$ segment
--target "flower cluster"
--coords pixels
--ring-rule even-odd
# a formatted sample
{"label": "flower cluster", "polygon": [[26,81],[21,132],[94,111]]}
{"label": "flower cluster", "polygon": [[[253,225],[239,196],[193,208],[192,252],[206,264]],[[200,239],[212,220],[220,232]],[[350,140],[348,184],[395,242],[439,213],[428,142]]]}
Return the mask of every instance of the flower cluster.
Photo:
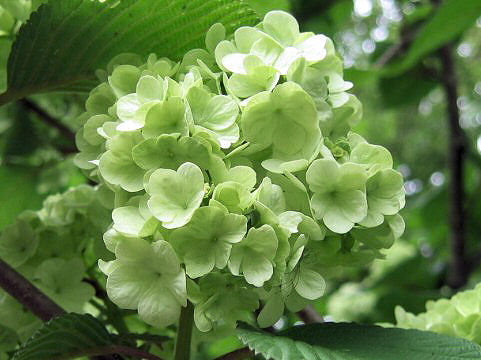
{"label": "flower cluster", "polygon": [[426,304],[426,312],[417,315],[407,312],[401,307],[397,306],[395,310],[396,326],[401,328],[425,330],[463,338],[481,344],[481,284],[479,284],[473,289],[460,292],[455,295],[450,299],[442,299],[435,301],[428,301]]}
{"label": "flower cluster", "polygon": [[91,92],[86,104],[86,111],[79,119],[82,126],[77,135],[78,154],[75,161],[92,179],[108,186],[114,194],[113,225],[104,235],[105,246],[115,254],[115,261],[98,263],[107,277],[107,291],[111,300],[122,308],[138,310],[140,317],[149,324],[161,327],[174,323],[189,299],[195,306],[194,323],[202,331],[248,319],[263,304],[257,320],[264,327],[276,322],[286,308],[296,312],[322,295],[326,286],[325,279],[343,266],[360,266],[382,256],[380,250],[391,246],[404,230],[404,224],[398,212],[405,205],[402,175],[394,170],[390,153],[383,147],[370,144],[350,130],[361,118],[361,105],[355,96],[347,92],[353,85],[343,79],[342,62],[336,54],[331,40],[325,36],[300,32],[296,20],[286,12],[272,11],[256,27],[241,27],[229,38],[221,24],[213,25],[206,36],[205,49],[190,50],[179,63],[150,54],[146,62],[134,55],[124,54],[113,59],[107,70],[98,72],[103,82]]}
{"label": "flower cluster", "polygon": [[[85,304],[95,295],[94,287],[83,281],[87,266],[95,265],[98,258],[106,258],[110,255],[101,240],[102,234],[110,223],[110,210],[113,199],[109,199],[109,192],[102,190],[102,186],[95,188],[85,185],[81,185],[62,194],[52,195],[45,200],[42,209],[38,211],[26,211],[19,216],[14,224],[5,227],[0,236],[0,258],[5,261],[28,279],[42,291],[67,311],[74,312],[84,312]],[[0,290],[0,334],[14,333],[13,347],[18,340],[24,341],[42,324],[34,315],[23,308],[21,304],[4,292]],[[4,341],[6,337],[0,336],[0,351]]]}

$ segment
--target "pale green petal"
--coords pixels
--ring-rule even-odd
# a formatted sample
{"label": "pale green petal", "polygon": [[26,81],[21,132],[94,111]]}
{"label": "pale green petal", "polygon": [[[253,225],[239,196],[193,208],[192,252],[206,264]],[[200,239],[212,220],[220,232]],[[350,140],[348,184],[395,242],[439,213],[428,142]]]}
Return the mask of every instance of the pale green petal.
{"label": "pale green petal", "polygon": [[251,27],[244,26],[237,29],[234,33],[234,37],[236,46],[240,52],[245,53],[249,53],[254,43],[260,38],[266,36],[262,32],[255,28]]}
{"label": "pale green petal", "polygon": [[309,188],[314,192],[325,192],[332,191],[339,180],[340,174],[339,164],[335,160],[323,159],[318,159],[313,162],[309,167],[306,174],[306,180],[309,185]]}
{"label": "pale green petal", "polygon": [[393,164],[392,157],[388,150],[381,146],[365,143],[361,143],[356,146],[353,149],[350,156],[350,161],[359,164],[363,165],[368,170],[370,174],[374,174],[377,171],[385,169],[391,169]]}
{"label": "pale green petal", "polygon": [[139,68],[135,66],[129,65],[118,65],[113,71],[111,76],[109,76],[108,81],[113,90],[115,94],[119,97],[135,92],[136,85],[140,77],[141,72]]}
{"label": "pale green petal", "polygon": [[282,187],[278,185],[272,183],[270,178],[266,177],[263,180],[256,193],[257,200],[273,211],[276,214],[280,214],[286,210],[286,203]]}
{"label": "pale green petal", "polygon": [[185,255],[184,260],[186,268],[186,272],[189,277],[193,279],[200,277],[212,271],[215,267],[216,257],[214,253],[208,249],[204,248],[204,254],[200,251],[190,251]]}
{"label": "pale green petal", "polygon": [[303,297],[310,300],[314,300],[319,298],[324,294],[326,287],[325,281],[322,276],[318,273],[312,270],[305,267],[306,266],[301,266],[299,270],[298,278],[297,283],[295,286],[296,291]]}
{"label": "pale green petal", "polygon": [[194,163],[204,170],[210,168],[211,154],[210,150],[202,139],[194,137],[179,137],[176,135],[169,135],[165,134],[155,138],[151,138],[141,142],[133,148],[132,153],[133,158],[137,165],[146,170],[162,168],[175,170],[181,165],[186,162]]}
{"label": "pale green petal", "polygon": [[251,284],[257,287],[262,287],[265,281],[269,280],[272,276],[273,272],[273,266],[271,262],[265,258],[259,256],[254,253],[253,255],[249,256],[249,252],[247,252],[247,256],[244,257],[242,265],[242,270],[247,283]]}
{"label": "pale green petal", "polygon": [[137,94],[133,93],[134,94],[129,94],[122,97],[117,101],[116,107],[117,111],[117,115],[120,120],[124,122],[135,121],[135,113],[139,110],[143,103],[139,98]]}
{"label": "pale green petal", "polygon": [[261,328],[265,328],[274,325],[280,318],[284,312],[284,303],[282,297],[280,294],[275,293],[269,297],[266,303],[260,312],[257,321]]}
{"label": "pale green petal", "polygon": [[157,226],[157,222],[153,217],[148,218],[144,218],[137,207],[129,206],[114,209],[112,213],[112,218],[114,222],[113,228],[120,233],[130,236],[138,236],[143,237],[152,235],[155,230]]}
{"label": "pale green petal", "polygon": [[215,52],[215,56],[217,64],[222,70],[227,71],[227,69],[223,66],[222,61],[222,60],[225,56],[229,54],[238,52],[238,51],[233,43],[229,41],[225,40],[222,40],[216,47]]}
{"label": "pale green petal", "polygon": [[297,233],[299,224],[303,221],[303,217],[302,217],[301,213],[300,213],[293,211],[287,211],[280,214],[279,215],[279,224],[290,232],[293,233]]}
{"label": "pale green petal", "polygon": [[39,241],[36,233],[29,224],[21,220],[17,220],[17,222],[4,228],[0,237],[0,258],[2,259],[14,267],[18,267],[24,263],[36,253]]}
{"label": "pale green petal", "polygon": [[148,206],[153,215],[162,222],[163,227],[170,229],[181,227],[189,221],[195,211],[200,205],[204,196],[204,178],[201,170],[195,165],[191,163],[183,163],[176,172],[169,169],[159,169],[153,172],[149,179],[148,190],[151,197],[148,201]]}
{"label": "pale green petal", "polygon": [[338,233],[342,234],[346,233],[350,231],[354,225],[354,222],[353,222],[347,218],[342,208],[335,203],[331,199],[331,202],[327,208],[325,213],[322,219],[327,228],[332,231]]}
{"label": "pale green petal", "polygon": [[235,101],[224,95],[218,95],[211,98],[205,108],[200,122],[194,118],[195,123],[214,131],[219,130],[223,130],[233,125],[239,113],[239,109]]}
{"label": "pale green petal", "polygon": [[265,15],[262,24],[263,28],[265,32],[273,37],[285,46],[293,45],[299,36],[299,26],[296,19],[291,15],[283,11],[271,11]]}
{"label": "pale green petal", "polygon": [[367,203],[365,193],[361,191],[357,190],[350,190],[340,193],[336,193],[334,201],[337,206],[342,212],[345,217],[351,221],[355,223],[360,221],[366,216],[367,212]]}
{"label": "pale green petal", "polygon": [[277,236],[273,228],[269,225],[265,224],[258,228],[251,228],[248,233],[247,237],[241,243],[241,245],[248,248],[252,252],[257,253],[270,260],[273,260],[275,256],[277,250],[278,242]]}
{"label": "pale green petal", "polygon": [[336,187],[336,191],[351,190],[358,190],[365,191],[365,187],[367,178],[366,172],[364,170],[360,165],[352,163],[344,163],[339,169],[339,176],[338,183]]}
{"label": "pale green petal", "polygon": [[145,124],[142,132],[144,136],[148,138],[166,134],[179,133],[183,135],[187,135],[187,124],[185,114],[186,108],[180,97],[171,97],[170,98],[160,103],[153,105],[148,111],[145,118]]}
{"label": "pale green petal", "polygon": [[150,288],[142,294],[138,306],[139,315],[142,320],[151,325],[156,327],[163,328],[176,322],[180,316],[181,306],[174,296],[164,287],[160,281],[157,281],[152,284]]}
{"label": "pale green petal", "polygon": [[[181,272],[179,259],[178,259],[177,255],[170,244],[167,241],[160,240],[152,243],[152,249],[153,255],[158,261],[151,266],[166,276],[167,275],[175,276],[180,272]],[[185,291],[185,284],[184,289]]]}
{"label": "pale green petal", "polygon": [[254,200],[250,192],[241,184],[237,182],[232,181],[228,181],[220,184],[215,187],[212,197],[214,200],[218,201],[224,205],[230,212],[240,214],[245,210],[251,206]]}
{"label": "pale green petal", "polygon": [[216,47],[218,43],[225,39],[226,33],[225,27],[220,23],[215,23],[217,24],[212,25],[207,32],[205,41],[206,45],[206,47],[210,53],[214,53]]}
{"label": "pale green petal", "polygon": [[141,101],[145,102],[155,100],[163,100],[164,94],[163,81],[154,77],[150,75],[143,75],[139,80],[136,87],[136,92]]}

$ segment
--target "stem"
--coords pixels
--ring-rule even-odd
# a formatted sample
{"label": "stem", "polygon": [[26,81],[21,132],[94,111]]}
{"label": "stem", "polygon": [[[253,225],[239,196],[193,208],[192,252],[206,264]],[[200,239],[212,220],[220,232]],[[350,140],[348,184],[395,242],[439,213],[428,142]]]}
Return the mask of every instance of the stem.
{"label": "stem", "polygon": [[187,307],[182,307],[180,316],[178,329],[177,336],[177,340],[175,348],[175,360],[189,360],[190,356],[191,342],[193,326],[193,312],[194,308],[191,302],[187,301]]}
{"label": "stem", "polygon": [[23,106],[31,111],[35,113],[47,124],[52,127],[56,129],[66,138],[75,144],[75,133],[66,126],[46,112],[45,110],[41,109],[38,105],[28,99],[24,99],[20,101]]}
{"label": "stem", "polygon": [[65,314],[65,311],[37,288],[24,277],[2,260],[0,258],[0,287],[2,288],[23,305],[35,315],[44,321],[47,321],[54,317]]}
{"label": "stem", "polygon": [[301,311],[297,312],[297,314],[302,321],[306,324],[316,323],[320,323],[324,322],[322,317],[315,309],[312,305],[307,305],[306,308],[302,309]]}
{"label": "stem", "polygon": [[450,132],[449,151],[449,166],[451,175],[450,190],[450,203],[451,261],[451,266],[450,273],[448,277],[448,284],[454,289],[458,289],[466,284],[468,271],[465,250],[465,222],[466,216],[464,206],[464,166],[466,150],[464,133],[460,126],[460,121],[459,111],[457,105],[457,79],[451,45],[447,45],[440,49],[439,55],[442,65],[442,84],[446,94],[449,128]]}

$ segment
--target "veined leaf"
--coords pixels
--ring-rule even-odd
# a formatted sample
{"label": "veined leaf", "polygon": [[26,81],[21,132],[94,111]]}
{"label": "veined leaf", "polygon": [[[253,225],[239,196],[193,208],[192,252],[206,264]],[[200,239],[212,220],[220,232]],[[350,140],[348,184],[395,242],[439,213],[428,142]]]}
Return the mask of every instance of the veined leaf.
{"label": "veined leaf", "polygon": [[437,359],[435,360],[476,359],[481,358],[481,347],[476,344],[463,339],[417,330],[408,330],[396,328],[384,328],[377,326],[348,323],[323,323],[294,327],[281,332],[276,335],[245,326],[238,329],[238,335],[242,342],[268,359],[281,360],[295,359],[318,360],[371,360],[375,359],[392,360],[406,359],[415,360]]}
{"label": "veined leaf", "polygon": [[97,82],[94,74],[97,69],[103,69],[114,56],[128,52],[144,55],[151,53],[179,60],[187,50],[202,46],[206,32],[213,23],[221,22],[229,32],[243,25],[253,25],[257,20],[257,15],[246,3],[236,0],[128,0],[99,2],[90,0],[51,0],[46,4],[41,6],[22,27],[13,46],[8,62],[8,90],[0,96],[0,105],[24,97],[33,93],[63,90],[72,91],[89,91]]}
{"label": "veined leaf", "polygon": [[48,322],[31,337],[14,355],[13,360],[42,360],[65,359],[74,358],[74,356],[68,357],[68,354],[88,354],[89,350],[105,347],[111,344],[111,337],[101,322],[90,315],[83,315],[71,313],[53,319]]}

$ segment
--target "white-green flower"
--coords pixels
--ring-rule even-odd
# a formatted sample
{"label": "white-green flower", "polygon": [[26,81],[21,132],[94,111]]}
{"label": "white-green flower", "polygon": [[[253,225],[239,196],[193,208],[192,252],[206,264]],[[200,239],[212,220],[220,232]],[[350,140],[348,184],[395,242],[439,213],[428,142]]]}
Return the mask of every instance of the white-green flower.
{"label": "white-green flower", "polygon": [[366,187],[368,210],[367,217],[360,222],[361,225],[369,227],[374,227],[382,224],[385,215],[395,215],[405,206],[405,194],[403,176],[398,172],[391,169],[386,169],[377,172],[367,180]]}
{"label": "white-green flower", "polygon": [[253,197],[247,188],[242,184],[238,182],[232,181],[229,181],[218,184],[215,188],[211,199],[218,201],[224,205],[230,212],[234,213],[241,214],[247,209],[251,206],[254,200]]}
{"label": "white-green flower", "polygon": [[147,204],[149,209],[154,216],[161,221],[164,227],[170,229],[181,227],[189,222],[194,212],[200,205],[204,196],[204,177],[199,167],[194,164],[188,162],[181,165],[177,171],[169,169],[156,169],[150,176],[148,184],[146,189],[150,197]]}
{"label": "white-green flower", "polygon": [[150,244],[146,241],[136,238],[125,238],[117,244],[115,251],[116,259],[106,266],[102,267],[108,277],[106,287],[109,298],[118,306],[125,309],[138,310],[140,318],[150,325],[158,327],[164,327],[176,322],[180,314],[181,307],[187,305],[186,279],[184,271],[181,267],[176,254],[167,241],[160,240]]}
{"label": "white-green flower", "polygon": [[13,267],[17,267],[23,264],[34,255],[37,250],[38,244],[39,242],[37,234],[27,222],[21,220],[17,220],[16,223],[10,225],[4,228],[0,236],[0,258],[7,262]]}
{"label": "white-green flower", "polygon": [[244,110],[241,120],[242,131],[247,141],[254,145],[265,148],[272,147],[272,158],[264,161],[262,165],[272,172],[281,172],[291,168],[296,171],[306,168],[309,162],[317,153],[321,138],[321,134],[318,123],[316,109],[311,97],[298,85],[292,82],[288,82],[277,86],[272,93],[266,92],[260,93],[252,97]]}
{"label": "white-green flower", "polygon": [[346,163],[339,165],[335,160],[319,159],[313,162],[307,171],[306,178],[309,187],[314,194],[311,199],[311,206],[317,219],[322,220],[327,227],[332,231],[339,233],[347,233],[357,223],[364,219],[367,214],[367,203],[365,189],[367,177],[364,168],[358,164],[350,163]]}
{"label": "white-green flower", "polygon": [[35,285],[39,287],[42,291],[67,311],[72,312],[83,312],[84,304],[90,300],[94,296],[95,292],[94,288],[90,285],[82,281],[84,275],[85,269],[82,259],[78,258],[74,258],[70,260],[66,260],[58,258],[53,258],[45,261],[36,269],[35,278]]}
{"label": "white-green flower", "polygon": [[123,235],[128,236],[144,237],[152,235],[157,227],[159,222],[151,213],[148,208],[147,204],[148,196],[143,196],[143,197],[131,199],[128,205],[116,208],[112,211],[113,227],[116,231]]}
{"label": "white-green flower", "polygon": [[234,245],[229,262],[229,269],[235,275],[243,274],[247,282],[257,287],[262,287],[264,283],[272,277],[273,273],[274,259],[276,254],[278,243],[277,237],[273,228],[269,225],[264,225],[259,228],[251,228],[246,237],[239,243]]}
{"label": "white-green flower", "polygon": [[150,138],[139,143],[132,150],[132,155],[134,160],[137,165],[146,170],[162,168],[167,169],[176,169],[185,162],[191,162],[203,169],[209,168],[212,154],[210,144],[205,140],[200,137],[186,137],[188,136],[179,137],[178,134],[165,134],[155,138]]}
{"label": "white-green flower", "polygon": [[107,142],[107,151],[100,157],[99,166],[100,173],[105,180],[111,184],[118,185],[125,190],[131,192],[136,192],[143,189],[143,178],[145,171],[134,162],[132,155],[132,149],[136,144],[142,140],[142,136],[137,132],[118,134]]}
{"label": "white-green flower", "polygon": [[218,141],[222,148],[228,148],[239,139],[239,130],[236,121],[239,113],[239,109],[237,103],[229,97],[224,95],[214,95],[199,87],[191,87],[187,94],[187,98],[192,114],[194,126],[197,132],[206,131],[213,135]]}
{"label": "white-green flower", "polygon": [[247,321],[251,318],[251,313],[259,307],[259,303],[258,296],[253,289],[249,288],[239,279],[227,274],[215,273],[211,273],[199,279],[199,285],[192,284],[192,291],[189,295],[195,305],[194,312],[194,320],[196,325],[199,330],[204,332],[209,331],[220,325],[226,325],[233,329],[239,320]]}
{"label": "white-green flower", "polygon": [[211,272],[214,268],[223,269],[227,264],[233,244],[240,242],[246,233],[247,227],[247,220],[245,216],[235,214],[231,214],[221,208],[212,206],[206,206],[196,210],[190,222],[182,228],[175,230],[172,234],[170,239],[174,247],[181,257],[186,267],[186,273],[192,278],[196,278]]}

